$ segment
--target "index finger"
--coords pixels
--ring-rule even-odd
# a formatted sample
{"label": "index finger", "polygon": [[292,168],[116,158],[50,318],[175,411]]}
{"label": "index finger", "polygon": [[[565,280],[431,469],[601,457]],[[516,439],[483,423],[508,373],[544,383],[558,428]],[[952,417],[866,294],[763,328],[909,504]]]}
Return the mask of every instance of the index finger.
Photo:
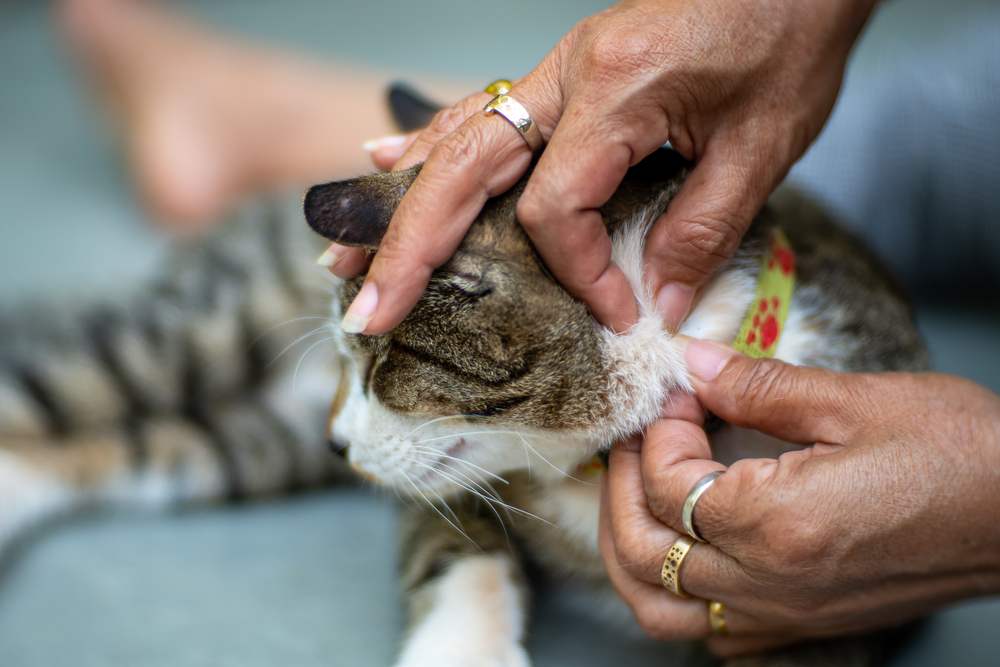
{"label": "index finger", "polygon": [[[345,323],[356,333],[381,334],[395,327],[418,301],[434,269],[450,258],[487,200],[511,187],[530,165],[532,154],[519,132],[502,118],[477,112],[434,146],[418,176],[401,201],[373,260],[361,292],[366,298],[356,300],[345,315]],[[547,83],[543,76],[529,76],[511,93],[530,110],[544,137],[549,135],[558,112],[557,103],[545,91]]]}

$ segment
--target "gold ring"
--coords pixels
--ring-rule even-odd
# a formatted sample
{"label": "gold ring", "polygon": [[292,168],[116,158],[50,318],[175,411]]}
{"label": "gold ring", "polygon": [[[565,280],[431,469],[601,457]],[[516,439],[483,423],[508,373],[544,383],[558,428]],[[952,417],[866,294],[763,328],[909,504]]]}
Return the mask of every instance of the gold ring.
{"label": "gold ring", "polygon": [[689,597],[680,586],[680,569],[685,558],[694,544],[693,540],[685,536],[680,536],[669,549],[664,559],[661,570],[661,583],[668,590],[679,597],[684,598]]}
{"label": "gold ring", "polygon": [[497,79],[489,84],[484,88],[484,92],[488,93],[495,96],[509,93],[513,86],[512,81],[505,79]]}
{"label": "gold ring", "polygon": [[727,622],[725,616],[726,609],[724,603],[717,601],[708,601],[708,616],[712,634],[721,636],[725,636],[729,634]]}
{"label": "gold ring", "polygon": [[508,94],[499,94],[485,105],[483,110],[486,114],[495,113],[501,116],[517,130],[533,153],[538,151],[544,143],[541,133],[527,109],[519,102]]}

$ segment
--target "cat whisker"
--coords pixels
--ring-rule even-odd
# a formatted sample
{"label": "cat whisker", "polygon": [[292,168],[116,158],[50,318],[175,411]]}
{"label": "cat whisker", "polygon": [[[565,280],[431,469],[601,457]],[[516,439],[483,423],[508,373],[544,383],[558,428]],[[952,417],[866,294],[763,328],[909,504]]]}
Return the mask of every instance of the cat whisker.
{"label": "cat whisker", "polygon": [[460,520],[457,524],[448,518],[438,507],[434,505],[408,475],[404,471],[403,476],[405,480],[426,503],[433,510],[447,523],[472,544],[477,547],[479,546],[467,533],[465,530],[460,527]]}
{"label": "cat whisker", "polygon": [[413,449],[423,453],[436,455],[443,459],[453,460],[464,464],[475,469],[488,476],[508,486],[510,481],[482,467],[467,460],[440,452],[428,447],[422,447],[416,444]]}
{"label": "cat whisker", "polygon": [[[497,490],[487,481],[483,479],[478,476],[474,476],[476,480],[489,491],[491,496],[500,499],[501,501],[503,500],[501,496]],[[505,508],[505,512],[508,516],[508,518],[511,518],[510,511]]]}
{"label": "cat whisker", "polygon": [[568,479],[587,484],[587,482],[578,478],[552,463],[551,461],[542,455],[533,447],[528,443],[523,434],[517,433],[521,440],[522,447],[531,452],[563,477]]}
{"label": "cat whisker", "polygon": [[445,498],[437,491],[433,489],[428,489],[438,500],[443,507],[454,520],[456,523],[461,524],[461,520],[455,512],[450,506]]}
{"label": "cat whisker", "polygon": [[256,336],[250,343],[249,346],[252,347],[267,335],[276,330],[285,326],[302,321],[313,320],[319,320],[330,321],[330,315],[308,315],[290,319],[273,325],[267,328]]}
{"label": "cat whisker", "polygon": [[315,342],[309,346],[300,358],[294,370],[292,378],[292,387],[295,388],[297,384],[297,375],[303,363],[309,354],[318,346],[329,342],[335,340],[335,336],[328,336]]}
{"label": "cat whisker", "polygon": [[305,334],[303,334],[287,345],[267,364],[267,368],[271,366],[275,363],[286,353],[291,349],[300,343],[312,336],[323,332],[327,325],[322,325]]}
{"label": "cat whisker", "polygon": [[466,492],[484,501],[496,517],[500,526],[504,533],[505,537],[509,544],[509,535],[505,523],[493,503],[497,503],[504,505],[503,501],[489,497],[483,492],[478,491],[473,486],[479,486],[466,476],[462,475],[457,471],[451,470],[456,476],[452,476],[447,473],[441,468],[433,466],[420,462],[414,462],[422,467],[426,467],[431,472],[448,481],[462,489]]}
{"label": "cat whisker", "polygon": [[[557,466],[544,456],[528,443],[527,438],[531,436],[518,431],[510,430],[497,430],[493,431],[475,431],[458,433],[442,436],[438,436],[417,441],[414,445],[417,446],[431,442],[445,439],[476,436],[477,435],[512,435],[518,437],[525,451],[533,454],[554,470],[561,476],[585,484],[589,483],[576,477]],[[528,465],[530,473],[530,462]]]}
{"label": "cat whisker", "polygon": [[413,428],[405,437],[408,438],[410,437],[423,428],[432,424],[447,420],[466,418],[466,415],[451,415],[449,416],[444,416],[432,419],[421,424]]}
{"label": "cat whisker", "polygon": [[[445,509],[451,516],[457,524],[461,525],[461,521],[455,512],[450,506],[443,496],[434,489],[427,489],[436,496]],[[424,466],[431,465],[421,460],[419,454],[415,457],[411,455],[407,457],[408,461]],[[413,484],[412,479],[403,470],[403,475],[407,477],[407,481]]]}
{"label": "cat whisker", "polygon": [[[485,500],[487,495],[491,499],[501,504],[505,503],[494,488],[490,494],[477,478],[463,472],[446,463],[442,463],[440,466],[435,468],[435,472],[447,471],[465,482],[460,486],[468,491],[473,492],[472,486],[479,491],[477,494]],[[451,478],[447,478],[458,484],[459,482]]]}
{"label": "cat whisker", "polygon": [[[552,526],[550,522],[539,516],[503,501],[499,493],[485,482],[472,478],[467,474],[447,464],[443,468],[456,477],[442,474],[442,468],[437,468],[415,460],[419,465],[430,468],[436,473],[460,487],[489,503],[498,505],[505,509],[537,520]],[[485,484],[490,488],[489,492],[480,484]],[[470,487],[474,485],[479,491]],[[464,484],[461,480],[465,480]]]}
{"label": "cat whisker", "polygon": [[420,445],[441,440],[454,438],[455,439],[480,435],[517,435],[523,438],[523,434],[516,431],[504,430],[491,430],[487,431],[474,431],[454,433],[449,435],[437,436],[417,441],[413,444]]}

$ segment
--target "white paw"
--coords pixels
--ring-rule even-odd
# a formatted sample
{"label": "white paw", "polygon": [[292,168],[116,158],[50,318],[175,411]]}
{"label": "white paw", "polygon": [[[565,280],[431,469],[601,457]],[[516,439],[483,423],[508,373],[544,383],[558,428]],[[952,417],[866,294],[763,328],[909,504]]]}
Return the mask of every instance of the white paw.
{"label": "white paw", "polygon": [[515,643],[494,643],[476,646],[456,639],[442,642],[435,645],[424,645],[418,642],[408,643],[395,667],[530,667],[530,660],[522,645]]}
{"label": "white paw", "polygon": [[63,485],[42,474],[36,469],[27,465],[8,452],[0,451],[0,549],[24,529],[67,505],[69,495]]}

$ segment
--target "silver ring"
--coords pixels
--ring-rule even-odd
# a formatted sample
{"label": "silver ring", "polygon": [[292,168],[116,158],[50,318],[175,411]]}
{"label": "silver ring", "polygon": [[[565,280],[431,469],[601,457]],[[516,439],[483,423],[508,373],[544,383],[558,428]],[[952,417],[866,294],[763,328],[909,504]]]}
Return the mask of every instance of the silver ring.
{"label": "silver ring", "polygon": [[685,499],[682,511],[682,523],[686,533],[694,539],[700,542],[707,542],[698,533],[694,526],[693,519],[694,511],[697,503],[700,498],[711,486],[722,473],[724,471],[714,471],[704,476],[695,483]]}
{"label": "silver ring", "polygon": [[498,114],[510,123],[519,133],[533,153],[538,151],[544,143],[540,130],[528,111],[522,104],[508,94],[499,94],[484,106],[484,112]]}

